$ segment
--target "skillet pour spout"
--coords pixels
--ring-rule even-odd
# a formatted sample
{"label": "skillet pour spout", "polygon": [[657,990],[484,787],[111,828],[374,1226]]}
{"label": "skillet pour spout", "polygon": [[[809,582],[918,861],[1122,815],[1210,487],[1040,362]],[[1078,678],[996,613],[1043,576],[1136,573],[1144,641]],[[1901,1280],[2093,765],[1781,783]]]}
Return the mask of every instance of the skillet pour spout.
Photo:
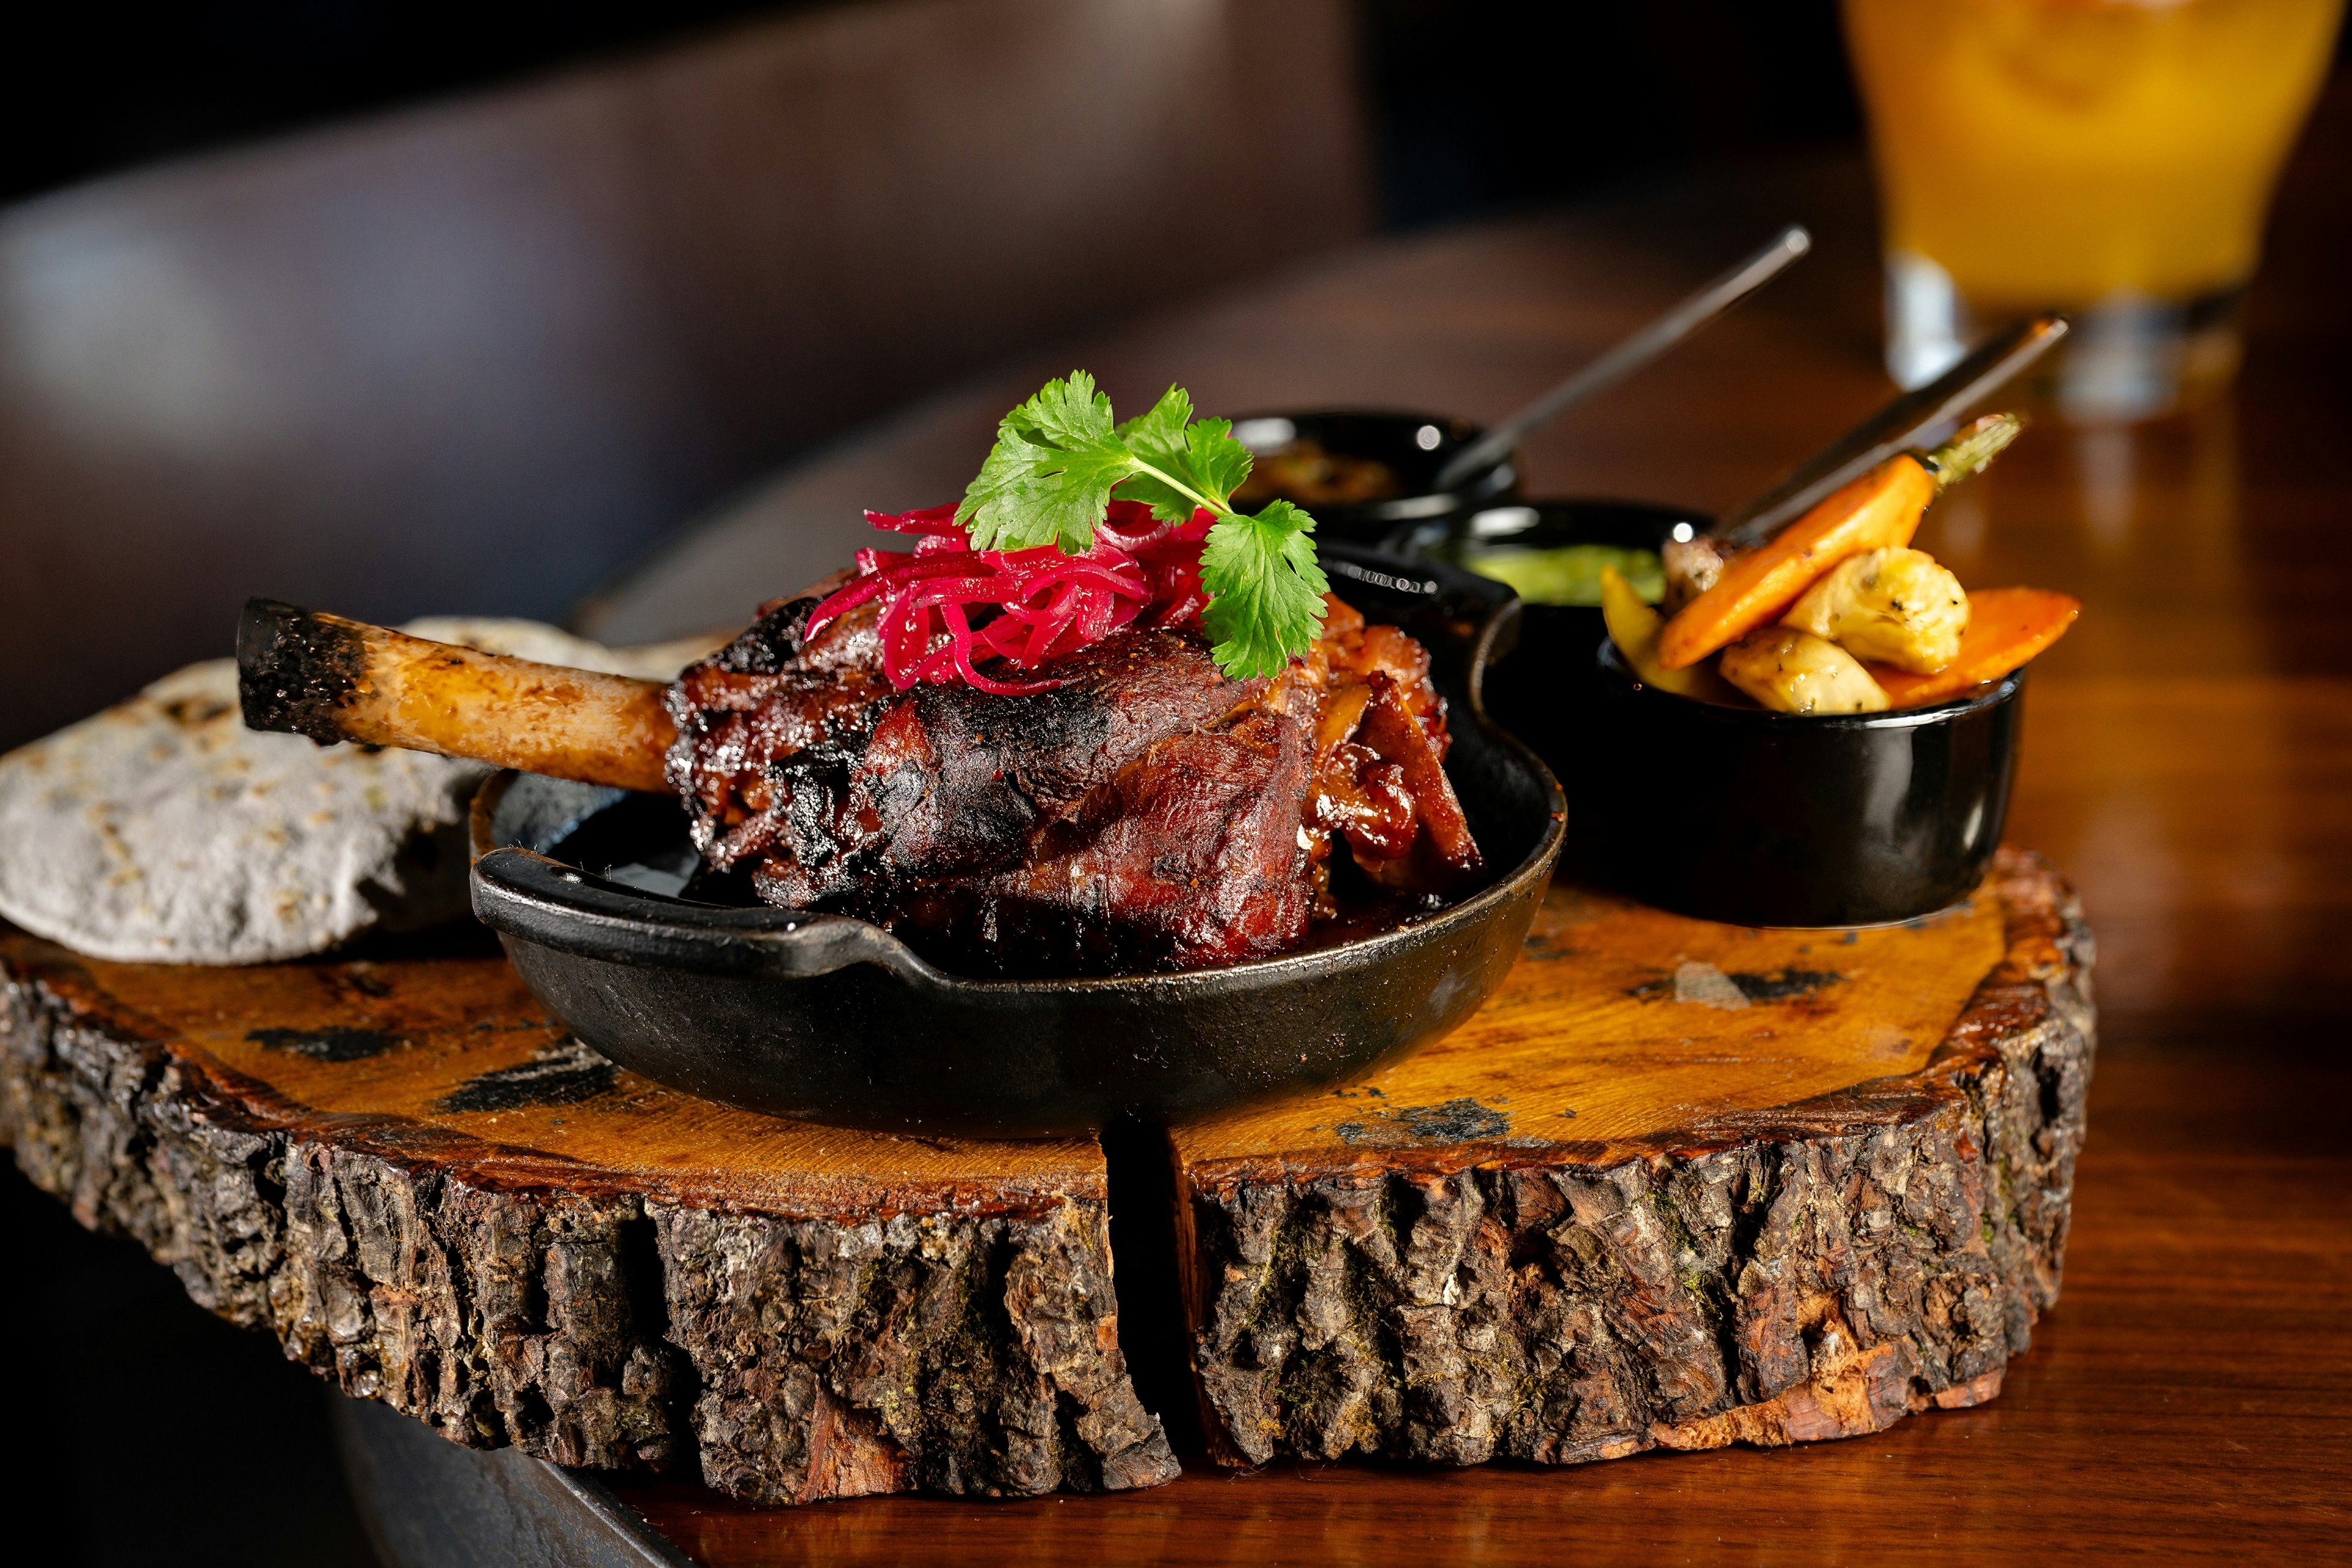
{"label": "skillet pour spout", "polygon": [[1372,618],[1402,624],[1432,649],[1433,679],[1461,721],[1446,767],[1496,879],[1451,907],[1367,937],[1266,960],[1171,973],[1047,980],[979,980],[945,973],[877,925],[844,916],[696,903],[651,889],[664,879],[646,869],[688,860],[683,813],[659,797],[508,772],[489,780],[473,806],[473,906],[548,1012],[614,1062],[667,1085],[743,1109],[877,1131],[986,1137],[1048,1136],[1098,1130],[1126,1113],[1174,1121],[1283,1094],[1314,1091],[1364,1077],[1458,1026],[1492,994],[1515,961],[1563,842],[1565,806],[1559,784],[1532,752],[1487,721],[1478,694],[1486,666],[1511,644],[1519,605],[1507,587],[1454,568],[1330,542],[1320,552],[1335,590]]}

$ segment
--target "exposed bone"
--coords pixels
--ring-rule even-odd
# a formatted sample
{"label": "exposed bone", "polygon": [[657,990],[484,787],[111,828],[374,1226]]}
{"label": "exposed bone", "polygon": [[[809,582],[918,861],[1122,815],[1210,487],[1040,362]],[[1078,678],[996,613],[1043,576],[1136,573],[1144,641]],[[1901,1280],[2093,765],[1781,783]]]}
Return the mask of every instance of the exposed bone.
{"label": "exposed bone", "polygon": [[664,704],[666,684],[487,654],[269,600],[248,600],[236,637],[243,721],[252,729],[301,733],[324,745],[342,742],[422,751],[592,784],[667,794],[663,758],[677,731]]}

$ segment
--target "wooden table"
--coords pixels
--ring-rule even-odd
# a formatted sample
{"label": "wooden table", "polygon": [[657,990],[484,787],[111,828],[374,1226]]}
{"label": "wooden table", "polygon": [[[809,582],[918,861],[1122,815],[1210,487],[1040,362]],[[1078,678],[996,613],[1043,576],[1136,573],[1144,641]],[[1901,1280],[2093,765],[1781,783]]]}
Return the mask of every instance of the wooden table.
{"label": "wooden table", "polygon": [[[989,1505],[891,1498],[763,1513],[678,1483],[621,1486],[619,1494],[697,1562],[1311,1562],[2105,1558],[2124,1553],[2352,1556],[2352,1071],[2343,1052],[2352,1009],[2352,491],[2340,465],[2352,410],[2352,316],[2339,281],[2352,275],[2352,93],[2338,84],[2289,176],[2251,315],[2249,363],[2228,402],[2137,429],[2041,428],[1931,521],[1921,540],[1977,585],[2024,581],[2080,594],[2089,611],[2036,676],[2011,838],[2045,852],[2079,884],[2100,940],[2101,1045],[2063,1297],[1991,1405],[1924,1416],[1850,1443],[1662,1456],[1564,1469],[1488,1465],[1460,1470],[1293,1465],[1234,1474],[1189,1456],[1183,1479],[1151,1491]],[[1535,493],[1625,493],[1727,506],[1883,396],[1866,180],[1853,157],[1725,177],[1570,216],[1373,244],[1289,279],[1106,339],[1063,346],[939,399],[782,483],[598,611],[614,633],[677,630],[724,612],[733,582],[791,578],[840,552],[857,504],[922,504],[954,492],[998,411],[1049,374],[1084,363],[1127,402],[1179,379],[1208,407],[1387,403],[1496,416],[1789,216],[1814,225],[1822,253],[1674,360],[1529,443]]]}

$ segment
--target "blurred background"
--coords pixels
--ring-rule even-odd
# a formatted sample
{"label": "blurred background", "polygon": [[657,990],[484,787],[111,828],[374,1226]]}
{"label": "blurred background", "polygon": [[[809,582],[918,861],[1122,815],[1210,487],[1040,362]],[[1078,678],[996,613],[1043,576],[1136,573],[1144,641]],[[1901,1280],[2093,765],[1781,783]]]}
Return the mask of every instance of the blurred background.
{"label": "blurred background", "polygon": [[[1293,273],[1367,236],[1440,237],[1449,226],[1534,213],[1636,210],[1650,191],[1699,182],[1724,193],[1726,262],[1785,215],[1738,212],[1743,170],[1803,165],[1834,226],[1871,231],[1859,100],[1833,0],[1650,0],[1640,5],[1423,0],[867,0],[823,5],[199,0],[174,7],[55,7],[0,62],[0,750],[51,731],[193,659],[226,654],[240,600],[259,593],[383,621],[436,612],[522,615],[628,632],[599,610],[635,568],[775,473],[1012,362],[1059,370],[1062,343]],[[210,1320],[131,1244],[92,1237],[13,1176],[0,1183],[0,1258],[40,1260],[0,1297],[21,1380],[0,1497],[65,1529],[73,1562],[365,1563],[309,1374],[282,1363],[269,1341]],[[1822,311],[1858,411],[1885,394],[1874,291]],[[1770,416],[1725,472],[1766,479],[1835,427],[1778,428]],[[1599,481],[1653,495],[1681,482],[1674,466],[1612,465],[1610,415],[1578,449]],[[1346,366],[1308,373],[1275,362],[1241,397],[1347,387]],[[1429,401],[1491,418],[1517,398],[1441,380]],[[2193,428],[2181,463],[2235,462],[2232,426]],[[2077,449],[2095,511],[2100,476],[2135,450],[2088,437]],[[1572,366],[1531,354],[1522,396]],[[1635,393],[1613,418],[1661,416]],[[1727,492],[1660,498],[1722,506]]]}
{"label": "blurred background", "polygon": [[[1353,7],[1360,81],[1373,124],[1380,222],[1409,227],[1561,195],[1696,158],[1854,136],[1859,123],[1832,0],[1791,0],[1767,12],[1721,0],[1664,0],[1641,6],[1365,0]],[[275,3],[55,12],[44,22],[45,42],[14,53],[0,115],[0,200],[14,201],[128,168],[437,100],[706,40],[820,6],[718,0],[484,5],[278,0]]]}
{"label": "blurred background", "polygon": [[[1635,7],[1286,0],[1252,10],[1201,0],[1081,8],[1034,0],[889,0],[818,6],[688,4],[396,5],[368,0],[268,0],[254,4],[58,10],[0,69],[0,748],[43,733],[188,660],[222,652],[237,603],[256,592],[382,620],[430,613],[509,613],[555,619],[761,474],[1006,355],[1279,270],[1373,228],[1413,230],[1592,193],[1691,165],[1853,140],[1857,113],[1830,0],[1772,8],[1681,0]],[[1101,247],[1097,226],[1113,201],[1136,245]]]}

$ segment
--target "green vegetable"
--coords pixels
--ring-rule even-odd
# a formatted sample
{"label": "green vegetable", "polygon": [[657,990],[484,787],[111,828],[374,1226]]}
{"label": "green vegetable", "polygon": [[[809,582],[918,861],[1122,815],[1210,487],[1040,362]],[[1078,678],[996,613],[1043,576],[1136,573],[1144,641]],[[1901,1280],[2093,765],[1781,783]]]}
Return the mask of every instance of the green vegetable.
{"label": "green vegetable", "polygon": [[977,550],[1015,551],[1052,544],[1073,555],[1087,552],[1113,495],[1147,504],[1162,521],[1184,521],[1203,507],[1216,517],[1202,550],[1202,583],[1211,599],[1202,619],[1216,661],[1231,677],[1272,676],[1312,646],[1319,632],[1328,583],[1317,562],[1311,516],[1289,502],[1276,500],[1253,518],[1235,511],[1229,498],[1250,472],[1252,458],[1223,419],[1193,419],[1188,393],[1173,385],[1147,414],[1117,425],[1110,403],[1084,371],[1053,381],[1000,421],[998,440],[955,513]]}
{"label": "green vegetable", "polygon": [[1477,548],[1462,552],[1461,565],[1512,587],[1528,603],[1549,605],[1594,606],[1602,604],[1602,573],[1612,568],[1625,578],[1642,601],[1654,605],[1664,598],[1664,582],[1660,556],[1649,551],[1597,544],[1580,544],[1548,548],[1503,546]]}

